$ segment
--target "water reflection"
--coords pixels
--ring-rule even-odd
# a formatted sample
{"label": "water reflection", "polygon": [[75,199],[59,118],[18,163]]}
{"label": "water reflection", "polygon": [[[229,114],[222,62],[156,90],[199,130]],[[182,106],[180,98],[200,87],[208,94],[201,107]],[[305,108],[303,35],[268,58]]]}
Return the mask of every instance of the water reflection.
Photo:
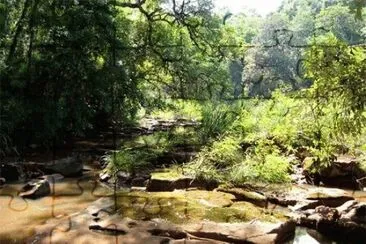
{"label": "water reflection", "polygon": [[[52,187],[55,192],[52,196],[44,197],[36,200],[24,199],[16,196],[24,184],[9,184],[0,189],[0,243],[24,243],[24,239],[32,235],[35,227],[46,222],[47,220],[64,216],[77,212],[86,208],[92,202],[98,199],[97,195],[106,195],[114,193],[103,187],[99,186],[95,189],[95,184],[92,184],[90,176],[82,179],[66,179],[62,182],[57,182],[54,188]],[[80,191],[80,185],[83,191]]]}

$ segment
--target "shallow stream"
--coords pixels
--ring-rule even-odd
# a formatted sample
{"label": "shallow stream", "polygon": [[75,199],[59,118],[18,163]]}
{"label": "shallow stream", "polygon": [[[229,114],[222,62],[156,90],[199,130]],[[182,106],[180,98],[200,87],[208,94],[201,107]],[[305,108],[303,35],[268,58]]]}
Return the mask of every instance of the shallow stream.
{"label": "shallow stream", "polygon": [[[131,194],[120,192],[117,195],[113,194],[113,190],[103,186],[97,181],[98,170],[92,169],[82,177],[74,179],[65,179],[52,185],[53,190],[51,196],[45,197],[35,200],[25,200],[17,196],[24,183],[7,184],[0,189],[0,243],[21,243],[34,234],[34,228],[50,220],[74,214],[88,207],[95,201],[103,197],[116,197],[121,214],[131,218],[140,219],[162,218],[178,224],[203,220],[210,220],[220,222],[242,222],[257,219],[259,215],[261,220],[272,221],[277,218],[281,218],[280,213],[275,213],[268,210],[258,208],[248,202],[237,202],[233,204],[227,204],[227,200],[224,195],[218,197],[210,192],[200,191],[165,193],[144,193],[136,192]],[[312,230],[297,227],[294,240],[287,243],[300,244],[314,244],[319,243],[330,244],[337,243],[331,241]],[[357,200],[366,202],[366,191],[350,191],[351,195]]]}

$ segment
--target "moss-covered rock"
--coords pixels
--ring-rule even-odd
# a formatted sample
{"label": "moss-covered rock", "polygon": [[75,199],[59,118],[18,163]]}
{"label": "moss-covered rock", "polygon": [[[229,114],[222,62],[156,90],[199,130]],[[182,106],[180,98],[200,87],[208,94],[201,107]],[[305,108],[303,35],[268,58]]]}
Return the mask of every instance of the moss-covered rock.
{"label": "moss-covered rock", "polygon": [[253,191],[248,190],[243,188],[230,188],[223,186],[222,186],[217,189],[217,190],[221,192],[225,192],[231,194],[235,196],[236,200],[241,201],[247,201],[252,203],[258,206],[262,207],[266,207],[267,205],[267,197],[260,193]]}
{"label": "moss-covered rock", "polygon": [[121,214],[132,219],[149,219],[158,218],[165,219],[174,223],[192,223],[203,220],[209,220],[217,222],[243,222],[255,219],[275,222],[284,219],[283,215],[278,214],[276,215],[249,203],[233,204],[235,197],[231,194],[214,191],[196,191],[152,192],[136,192],[126,193],[119,196],[118,200]]}
{"label": "moss-covered rock", "polygon": [[209,190],[216,188],[218,184],[215,182],[211,182],[200,179],[200,180],[183,174],[182,170],[175,168],[166,169],[154,172],[151,174],[151,178],[147,185],[147,191],[154,192],[169,191],[173,191],[177,189],[182,189],[195,188]]}

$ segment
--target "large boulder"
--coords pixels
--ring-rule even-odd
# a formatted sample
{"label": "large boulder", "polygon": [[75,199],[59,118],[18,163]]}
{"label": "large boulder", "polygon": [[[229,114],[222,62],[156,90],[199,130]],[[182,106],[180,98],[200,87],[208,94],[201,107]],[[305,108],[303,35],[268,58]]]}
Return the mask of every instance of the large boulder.
{"label": "large boulder", "polygon": [[25,185],[21,190],[21,193],[18,195],[24,198],[36,199],[41,197],[48,196],[51,192],[51,184],[54,184],[63,180],[65,178],[60,174],[54,174],[50,175],[46,175],[42,176],[37,179],[32,180]]}
{"label": "large boulder", "polygon": [[311,172],[316,168],[319,167],[318,163],[315,158],[309,157],[304,159],[303,163],[304,167],[304,173],[308,176],[307,179],[310,183],[319,184],[320,182],[327,186],[343,188],[357,189],[364,188],[359,184],[358,180],[366,176],[366,172],[361,168],[360,164],[356,158],[352,156],[346,155],[340,155],[335,157],[333,161],[327,167],[323,168],[315,173]]}
{"label": "large boulder", "polygon": [[361,203],[352,200],[345,203],[337,208],[333,208],[325,206],[319,206],[315,208],[315,210],[305,212],[297,218],[297,222],[299,225],[315,229],[321,233],[341,241],[345,241],[348,243],[363,243],[366,237],[366,203]]}
{"label": "large boulder", "polygon": [[338,210],[340,214],[340,219],[342,220],[351,221],[362,224],[366,224],[366,203],[362,202],[363,203],[359,203],[355,201],[350,201],[341,206]]}
{"label": "large boulder", "polygon": [[82,175],[83,165],[83,164],[82,160],[78,157],[69,157],[65,158],[44,163],[43,166],[46,172],[49,173],[57,173],[61,174],[66,177],[71,177],[78,176]]}

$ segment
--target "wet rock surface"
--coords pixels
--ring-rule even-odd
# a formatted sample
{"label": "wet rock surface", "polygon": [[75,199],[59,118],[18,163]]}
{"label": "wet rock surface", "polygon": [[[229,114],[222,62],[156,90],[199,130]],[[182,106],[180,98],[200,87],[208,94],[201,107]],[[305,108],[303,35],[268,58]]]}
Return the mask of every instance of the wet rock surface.
{"label": "wet rock surface", "polygon": [[326,235],[331,236],[337,239],[353,243],[362,243],[366,236],[366,203],[360,203],[356,201],[350,201],[337,208],[333,208],[325,206],[318,206],[315,210],[299,213],[298,217],[296,218],[297,224],[314,229]]}
{"label": "wet rock surface", "polygon": [[162,219],[156,218],[148,220],[135,220],[124,216],[123,211],[113,212],[114,200],[107,198],[102,198],[93,203],[86,209],[67,218],[53,219],[36,229],[36,235],[28,240],[28,243],[41,243],[47,241],[56,241],[62,243],[136,243],[281,243],[294,235],[295,227],[295,223],[291,221],[287,221],[275,223],[270,223],[258,221],[242,223],[219,223],[208,221],[197,221],[193,223],[183,224],[173,224],[170,222]]}
{"label": "wet rock surface", "polygon": [[256,205],[261,207],[265,207],[268,206],[268,201],[267,197],[263,194],[257,192],[242,188],[234,188],[220,187],[216,190],[223,192],[229,193],[234,195],[237,201],[245,201],[250,202]]}
{"label": "wet rock surface", "polygon": [[28,183],[23,187],[22,191],[19,196],[26,198],[35,199],[49,195],[51,192],[50,184],[47,179],[41,179],[37,180],[33,180]]}
{"label": "wet rock surface", "polygon": [[226,223],[220,223],[206,222],[188,225],[184,225],[183,229],[190,234],[198,237],[217,240],[222,241],[229,243],[283,243],[287,240],[291,239],[294,235],[295,231],[295,222],[289,221],[283,223],[273,224],[260,222],[256,222],[244,223],[230,224]]}
{"label": "wet rock surface", "polygon": [[13,162],[3,163],[0,168],[0,177],[4,178],[8,182],[23,181],[29,179],[33,179],[49,174],[59,174],[65,177],[77,177],[82,175],[84,165],[82,160],[78,157],[68,157],[60,159],[46,162]]}
{"label": "wet rock surface", "polygon": [[328,167],[324,168],[319,172],[315,173],[311,173],[311,168],[315,164],[317,164],[315,158],[308,157],[304,159],[303,163],[304,167],[304,174],[306,174],[308,183],[317,185],[322,184],[333,187],[352,189],[358,189],[362,190],[364,187],[363,182],[359,180],[366,177],[366,172],[361,168],[360,164],[356,158],[352,156],[348,155],[338,155],[329,165]]}

